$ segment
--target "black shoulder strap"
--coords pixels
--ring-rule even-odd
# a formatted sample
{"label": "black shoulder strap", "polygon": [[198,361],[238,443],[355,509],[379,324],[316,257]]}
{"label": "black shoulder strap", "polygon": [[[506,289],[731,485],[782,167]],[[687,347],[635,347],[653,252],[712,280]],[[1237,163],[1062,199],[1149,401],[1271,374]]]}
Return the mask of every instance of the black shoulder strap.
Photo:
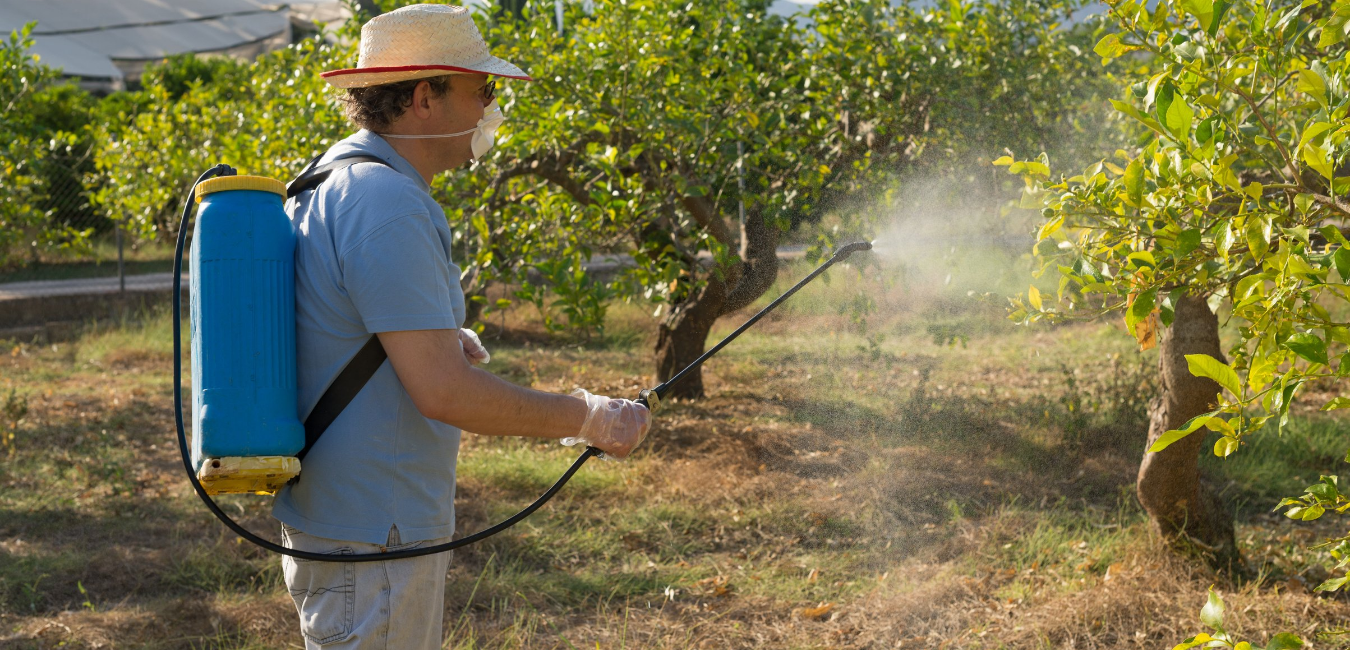
{"label": "black shoulder strap", "polygon": [[363,162],[375,163],[390,166],[385,160],[371,155],[357,155],[349,157],[341,158],[325,164],[316,166],[322,155],[313,159],[302,174],[287,185],[287,199],[292,198],[307,190],[316,188],[328,178],[332,172]]}
{"label": "black shoulder strap", "polygon": [[305,447],[295,456],[302,461],[306,455],[325,431],[371,378],[387,358],[387,354],[380,342],[378,336],[371,336],[367,342],[348,363],[325,392],[304,422],[305,436]]}
{"label": "black shoulder strap", "polygon": [[[387,355],[377,336],[372,336],[347,364],[321,397],[304,422],[305,436],[305,447],[295,456],[302,461],[320,437],[364,386],[383,363]],[[340,159],[317,167],[318,157],[311,161],[304,172],[287,186],[287,199],[308,190],[316,188],[335,171],[358,163],[369,162],[388,165],[384,160],[373,156],[360,155]]]}

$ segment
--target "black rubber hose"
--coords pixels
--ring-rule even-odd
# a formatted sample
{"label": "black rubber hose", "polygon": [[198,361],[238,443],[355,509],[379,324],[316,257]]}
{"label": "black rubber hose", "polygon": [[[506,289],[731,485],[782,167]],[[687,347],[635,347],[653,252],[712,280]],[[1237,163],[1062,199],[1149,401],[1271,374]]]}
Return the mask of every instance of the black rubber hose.
{"label": "black rubber hose", "polygon": [[[221,163],[202,174],[193,185],[183,209],[175,252],[172,305],[174,342],[174,393],[175,415],[179,446],[184,466],[194,490],[212,513],[237,535],[269,551],[299,559],[330,562],[362,562],[392,560],[424,556],[456,549],[483,540],[511,527],[531,514],[551,499],[591,457],[603,455],[601,450],[588,446],[572,465],[545,493],[524,509],[498,524],[468,536],[442,544],[421,548],[374,554],[335,555],[294,550],[259,537],[241,526],[222,511],[206,492],[197,477],[192,464],[182,414],[181,383],[181,262],[197,185],[211,177],[235,175],[235,170]],[[837,249],[831,258],[780,296],[692,363],[658,387],[644,392],[636,402],[650,408],[646,396],[649,391],[661,398],[678,381],[720,350],[763,317],[835,263],[858,251],[872,249],[869,242],[856,242]]]}
{"label": "black rubber hose", "polygon": [[231,530],[244,539],[269,551],[303,560],[331,562],[363,562],[393,560],[417,557],[450,551],[482,540],[508,529],[534,512],[552,498],[590,458],[601,453],[598,448],[588,447],[559,479],[542,495],[528,506],[511,517],[491,527],[468,536],[438,545],[383,553],[340,555],[302,551],[288,548],[257,536],[230,518],[208,495],[198,479],[192,465],[182,414],[181,313],[181,262],[197,185],[211,177],[235,175],[235,171],[222,163],[202,174],[193,185],[184,207],[175,252],[173,292],[172,301],[174,345],[174,402],[178,441],[185,470],[196,493],[211,512]]}

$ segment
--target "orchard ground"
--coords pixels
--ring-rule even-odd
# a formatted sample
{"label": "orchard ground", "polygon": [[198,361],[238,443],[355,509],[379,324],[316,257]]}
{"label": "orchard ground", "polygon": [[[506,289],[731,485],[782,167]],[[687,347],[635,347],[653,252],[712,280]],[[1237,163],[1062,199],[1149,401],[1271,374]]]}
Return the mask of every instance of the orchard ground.
{"label": "orchard ground", "polygon": [[[1309,593],[1326,575],[1325,556],[1304,547],[1337,531],[1332,521],[1294,523],[1270,511],[1278,499],[1327,474],[1342,473],[1349,422],[1311,410],[1322,402],[1312,396],[1282,438],[1272,431],[1224,462],[1208,457],[1204,469],[1234,507],[1245,575],[1214,575],[1200,561],[1163,551],[1133,499],[1133,482],[1144,442],[1146,399],[1155,391],[1156,352],[1137,353],[1119,320],[1031,329],[1007,325],[1000,299],[969,295],[961,279],[934,289],[839,268],[769,317],[706,366],[707,400],[667,404],[643,447],[624,463],[591,462],[553,502],[513,530],[453,555],[445,617],[449,648],[1063,648],[1168,647],[1202,630],[1197,614],[1212,584],[1228,602],[1228,630],[1259,645],[1279,630],[1300,633],[1318,648],[1349,646],[1350,598]],[[280,580],[280,559],[239,541],[202,508],[183,477],[172,427],[170,319],[153,314],[116,324],[92,324],[78,340],[44,346],[8,341],[0,358],[0,399],[29,407],[13,441],[0,449],[0,648],[302,648],[294,607]],[[519,383],[554,392],[579,387],[625,397],[654,384],[650,358],[656,329],[648,307],[614,306],[604,340],[580,345],[546,337],[531,307],[492,317],[484,337],[494,356],[489,369]],[[554,443],[464,436],[457,499],[460,532],[471,532],[511,514],[546,488],[576,455]],[[228,497],[225,508],[252,529],[277,536],[266,497]],[[794,264],[761,305],[806,271]],[[714,340],[738,325],[747,312],[719,321]],[[877,301],[867,315],[859,287]]]}

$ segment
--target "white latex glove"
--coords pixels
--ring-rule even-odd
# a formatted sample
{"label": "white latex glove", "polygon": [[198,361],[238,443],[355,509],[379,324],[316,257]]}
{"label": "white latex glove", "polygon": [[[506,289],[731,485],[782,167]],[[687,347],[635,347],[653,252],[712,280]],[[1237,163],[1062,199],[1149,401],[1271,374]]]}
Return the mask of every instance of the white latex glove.
{"label": "white latex glove", "polygon": [[562,439],[562,444],[570,446],[582,443],[598,448],[605,452],[603,458],[623,459],[643,440],[650,426],[651,415],[648,409],[635,401],[624,399],[613,399],[592,394],[582,389],[573,390],[572,396],[585,400],[588,408],[587,416],[577,436]]}
{"label": "white latex glove", "polygon": [[467,329],[458,329],[459,337],[464,353],[472,365],[488,364],[490,360],[490,354],[483,345],[477,334],[473,330]]}

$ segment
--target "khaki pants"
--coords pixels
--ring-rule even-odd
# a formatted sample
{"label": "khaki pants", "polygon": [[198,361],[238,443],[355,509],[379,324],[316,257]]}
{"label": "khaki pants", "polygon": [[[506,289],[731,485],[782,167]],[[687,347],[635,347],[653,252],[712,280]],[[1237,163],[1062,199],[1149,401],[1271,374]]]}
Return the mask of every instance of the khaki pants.
{"label": "khaki pants", "polygon": [[[299,613],[306,649],[350,650],[433,650],[441,647],[445,581],[451,555],[447,552],[421,557],[390,561],[351,563],[306,561],[283,556],[285,582]],[[283,543],[287,548],[338,555],[378,553],[445,543],[449,538],[402,544],[396,528],[391,529],[386,546],[335,540],[313,536],[283,524]]]}

